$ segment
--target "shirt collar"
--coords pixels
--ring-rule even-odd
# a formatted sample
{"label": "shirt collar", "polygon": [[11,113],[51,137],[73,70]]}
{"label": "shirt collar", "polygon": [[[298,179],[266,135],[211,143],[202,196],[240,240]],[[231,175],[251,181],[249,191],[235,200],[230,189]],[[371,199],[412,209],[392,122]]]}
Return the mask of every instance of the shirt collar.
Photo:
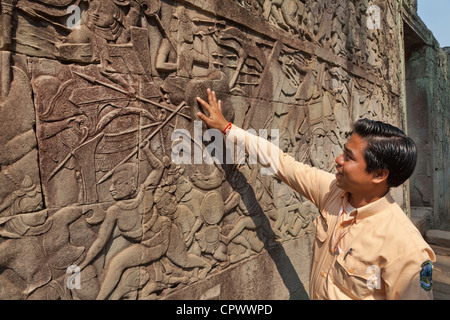
{"label": "shirt collar", "polygon": [[[370,217],[385,210],[390,206],[396,202],[389,193],[382,198],[364,206],[356,209],[356,223],[358,223],[366,218]],[[347,208],[348,197],[348,193],[344,193],[342,197],[343,208]]]}

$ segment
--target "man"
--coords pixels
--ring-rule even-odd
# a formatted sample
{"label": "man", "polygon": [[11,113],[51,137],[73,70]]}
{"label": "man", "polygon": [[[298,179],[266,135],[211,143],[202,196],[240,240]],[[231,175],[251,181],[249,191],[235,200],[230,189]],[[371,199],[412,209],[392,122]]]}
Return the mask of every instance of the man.
{"label": "man", "polygon": [[209,114],[197,114],[209,127],[221,130],[226,135],[226,139],[234,139],[238,144],[245,143],[246,152],[257,152],[259,159],[265,163],[275,163],[275,172],[279,179],[310,200],[318,207],[320,214],[315,221],[316,230],[309,292],[311,299],[432,299],[431,280],[432,264],[435,260],[435,254],[408,218],[388,193],[391,187],[399,186],[411,176],[418,158],[415,143],[399,129],[384,123],[365,119],[357,121],[354,126],[354,131],[344,147],[344,154],[336,159],[336,175],[303,164],[278,149],[270,154],[264,147],[265,140],[250,134],[228,122],[223,116],[221,101],[217,101],[215,93],[208,90],[208,103],[200,98],[196,98]]}

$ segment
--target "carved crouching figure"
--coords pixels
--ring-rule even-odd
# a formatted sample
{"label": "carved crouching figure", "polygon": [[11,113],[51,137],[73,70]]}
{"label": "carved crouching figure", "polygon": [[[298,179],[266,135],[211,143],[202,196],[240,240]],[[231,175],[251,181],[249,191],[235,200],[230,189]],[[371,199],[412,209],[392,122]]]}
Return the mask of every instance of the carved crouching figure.
{"label": "carved crouching figure", "polygon": [[182,268],[192,268],[199,267],[203,268],[199,275],[200,278],[205,278],[211,267],[205,260],[200,257],[188,253],[179,228],[173,223],[169,217],[160,215],[154,204],[155,190],[160,182],[164,169],[163,163],[153,155],[148,146],[142,148],[153,170],[148,176],[143,184],[137,187],[138,165],[129,163],[121,165],[115,169],[112,178],[112,184],[110,188],[110,193],[116,201],[107,211],[98,233],[97,238],[87,252],[86,258],[80,266],[82,270],[95,259],[103,249],[107,247],[109,242],[121,237],[129,243],[110,259],[105,267],[100,291],[97,296],[98,300],[107,299],[114,291],[128,291],[120,286],[125,285],[120,280],[126,270],[135,267],[148,265],[159,260],[165,256],[172,262]]}
{"label": "carved crouching figure", "polygon": [[113,256],[104,271],[103,281],[97,299],[106,299],[115,289],[124,271],[129,268],[144,265],[160,259],[166,252],[169,245],[169,239],[171,228],[171,220],[165,217],[158,216],[153,207],[153,193],[161,178],[164,168],[162,162],[154,156],[148,147],[142,148],[153,170],[148,176],[143,184],[137,187],[138,168],[136,164],[124,164],[116,168],[112,177],[112,184],[110,188],[110,193],[116,201],[107,211],[98,233],[97,238],[89,249],[84,262],[80,265],[80,269],[84,268],[94,260],[97,256],[107,245],[109,241],[121,237],[128,241],[130,244]]}

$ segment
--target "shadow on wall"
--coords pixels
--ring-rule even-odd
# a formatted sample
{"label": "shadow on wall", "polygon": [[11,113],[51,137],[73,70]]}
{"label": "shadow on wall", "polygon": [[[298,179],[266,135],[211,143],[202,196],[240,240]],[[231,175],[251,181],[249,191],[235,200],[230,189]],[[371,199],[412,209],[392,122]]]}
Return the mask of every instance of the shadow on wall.
{"label": "shadow on wall", "polygon": [[258,201],[253,188],[247,180],[243,173],[239,171],[235,165],[225,165],[223,166],[227,180],[231,186],[241,197],[241,202],[244,206],[246,211],[244,215],[240,217],[233,229],[226,236],[228,242],[235,241],[244,229],[254,230],[262,247],[259,250],[265,249],[274,263],[281,278],[289,293],[289,300],[304,300],[309,299],[308,294],[299,277],[298,274],[284,248],[276,238],[276,233],[272,227],[268,218]]}

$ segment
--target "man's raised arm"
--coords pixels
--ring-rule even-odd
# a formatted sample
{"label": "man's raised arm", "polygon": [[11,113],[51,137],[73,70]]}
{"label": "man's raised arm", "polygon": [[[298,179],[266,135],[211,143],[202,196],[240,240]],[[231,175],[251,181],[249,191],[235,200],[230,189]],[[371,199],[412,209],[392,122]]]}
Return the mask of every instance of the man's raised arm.
{"label": "man's raised arm", "polygon": [[[322,197],[329,191],[331,184],[334,179],[334,175],[329,173],[299,162],[265,139],[257,136],[233,125],[227,121],[222,113],[222,102],[218,100],[214,92],[208,89],[208,102],[198,97],[197,99],[209,116],[198,111],[197,115],[210,129],[219,129],[226,137],[228,149],[230,145],[237,145],[238,153],[245,145],[245,151],[249,156],[251,160],[256,160],[265,168],[265,174],[272,175],[276,175],[279,179],[310,200],[320,208]],[[238,159],[241,156],[237,154]]]}

